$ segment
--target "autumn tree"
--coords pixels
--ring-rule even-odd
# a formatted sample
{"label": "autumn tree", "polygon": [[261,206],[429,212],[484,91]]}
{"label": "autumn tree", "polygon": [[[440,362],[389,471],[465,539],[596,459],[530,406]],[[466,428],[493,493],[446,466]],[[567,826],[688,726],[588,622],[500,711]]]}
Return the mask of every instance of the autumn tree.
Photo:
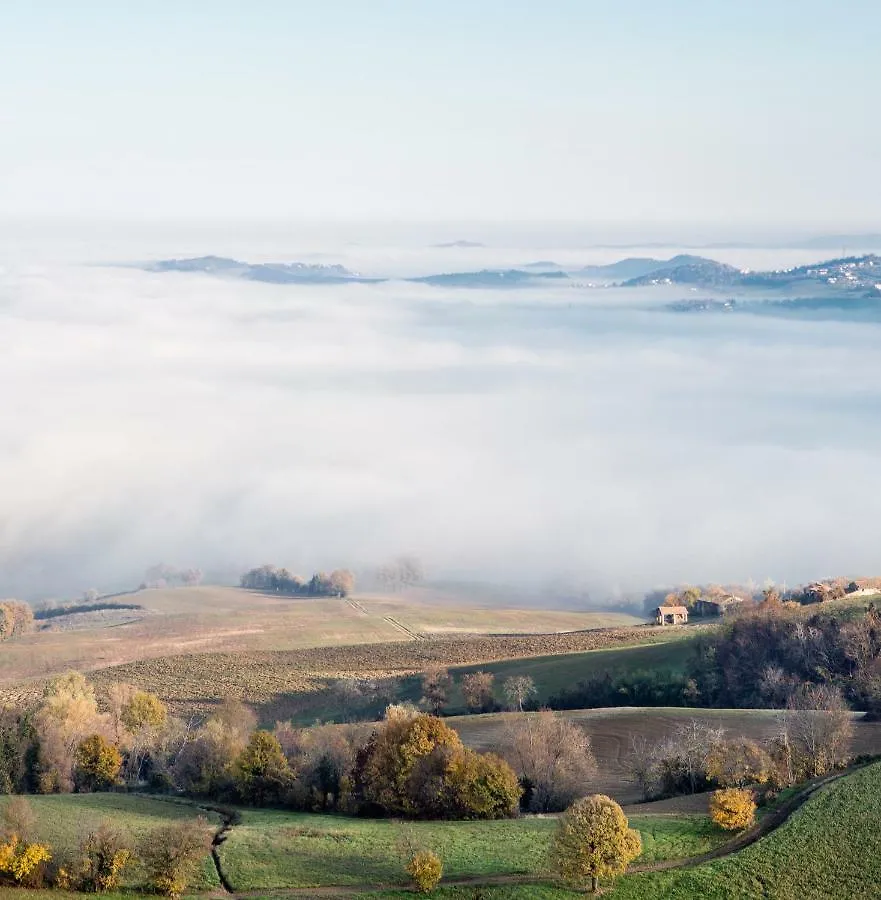
{"label": "autumn tree", "polygon": [[739,831],[751,826],[755,819],[756,805],[753,792],[745,788],[732,788],[719,789],[711,794],[709,806],[710,815],[713,822],[724,830]]}
{"label": "autumn tree", "polygon": [[706,771],[708,779],[723,788],[734,787],[742,788],[751,784],[764,784],[770,780],[773,768],[773,762],[768,752],[759,744],[749,738],[740,738],[720,741],[711,747],[706,759]]}
{"label": "autumn tree", "polygon": [[87,893],[96,893],[114,890],[119,887],[124,870],[135,860],[129,837],[106,821],[94,831],[89,832],[81,842],[77,860],[68,870],[66,874],[72,888]]}
{"label": "autumn tree", "polygon": [[160,698],[153,694],[142,690],[135,690],[121,708],[120,719],[128,735],[129,755],[128,775],[135,780],[141,780],[145,759],[158,740],[161,733],[167,722],[168,714],[167,707]]}
{"label": "autumn tree", "polygon": [[426,671],[422,676],[422,683],[423,701],[434,715],[438,715],[446,704],[452,683],[452,678],[447,670],[443,668],[437,668]]}
{"label": "autumn tree", "polygon": [[347,597],[354,591],[355,585],[355,578],[351,571],[344,569],[339,569],[331,572],[329,578],[331,591],[342,597]]}
{"label": "autumn tree", "polygon": [[46,688],[42,702],[35,716],[35,726],[39,737],[38,788],[43,793],[71,790],[73,783],[72,778],[76,749],[82,740],[90,735],[102,732],[107,726],[106,718],[99,714],[94,689],[81,673],[73,672],[55,679]]}
{"label": "autumn tree", "polygon": [[494,696],[493,692],[494,678],[492,673],[481,671],[477,671],[463,675],[460,686],[463,698],[470,712],[484,712],[491,711],[494,705]]}
{"label": "autumn tree", "polygon": [[520,717],[509,717],[504,732],[500,750],[519,776],[524,789],[524,806],[531,812],[552,812],[564,809],[584,792],[584,788],[598,773],[588,734],[579,726],[553,712],[545,711]]}
{"label": "autumn tree", "polygon": [[642,853],[641,840],[638,832],[629,828],[628,821],[620,806],[609,797],[597,794],[577,800],[560,818],[551,846],[551,860],[554,868],[564,881],[578,888],[589,887],[596,894],[600,878],[610,878],[623,873],[629,863]]}
{"label": "autumn tree", "polygon": [[503,692],[509,707],[523,713],[524,704],[536,694],[536,687],[534,681],[530,676],[524,675],[517,675],[507,678],[503,684]]}
{"label": "autumn tree", "polygon": [[122,763],[122,756],[116,747],[99,734],[94,734],[84,739],[77,747],[74,779],[77,790],[87,792],[105,790],[114,786],[118,781]]}
{"label": "autumn tree", "polygon": [[443,867],[441,859],[431,850],[420,850],[413,854],[406,866],[406,871],[412,879],[416,890],[420,893],[430,893],[437,885],[442,877]]}

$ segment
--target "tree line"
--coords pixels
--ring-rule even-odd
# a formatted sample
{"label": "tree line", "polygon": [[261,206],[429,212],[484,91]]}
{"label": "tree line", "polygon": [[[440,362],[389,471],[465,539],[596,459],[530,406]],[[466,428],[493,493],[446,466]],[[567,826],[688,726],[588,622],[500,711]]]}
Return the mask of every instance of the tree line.
{"label": "tree line", "polygon": [[346,597],[354,591],[355,583],[354,575],[348,570],[344,569],[335,570],[330,573],[319,572],[314,574],[308,579],[292,573],[285,568],[278,568],[272,565],[267,564],[249,570],[240,577],[240,585],[244,588],[295,596],[325,597],[329,596]]}

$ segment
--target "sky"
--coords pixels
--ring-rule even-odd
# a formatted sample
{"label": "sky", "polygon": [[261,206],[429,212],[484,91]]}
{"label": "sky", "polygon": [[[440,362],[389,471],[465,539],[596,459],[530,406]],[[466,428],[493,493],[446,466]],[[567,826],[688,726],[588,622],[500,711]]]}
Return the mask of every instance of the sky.
{"label": "sky", "polygon": [[[541,603],[551,582],[602,599],[688,581],[802,581],[836,574],[878,574],[881,410],[877,324],[671,315],[654,308],[677,293],[561,286],[510,292],[439,289],[394,279],[420,274],[520,266],[541,259],[579,266],[736,238],[740,247],[705,251],[738,266],[773,269],[818,259],[791,235],[881,233],[881,117],[877,116],[881,3],[560,0],[243,2],[4,0],[0,16],[0,595],[35,599],[133,587],[157,561],[226,575],[269,561],[303,573],[346,565],[365,573],[401,554],[417,554],[432,577],[531,585]],[[393,280],[380,284],[292,287],[141,270],[133,262],[205,254],[257,261],[329,262]],[[486,247],[436,247],[460,238],[485,241]]]}
{"label": "sky", "polygon": [[881,128],[875,89],[881,78],[881,5],[862,0],[811,0],[623,2],[494,0],[282,2],[278,0],[127,3],[55,0],[5,0],[0,18],[0,219],[395,221],[638,223],[663,229],[697,223],[723,229],[825,231],[876,227],[881,193]]}

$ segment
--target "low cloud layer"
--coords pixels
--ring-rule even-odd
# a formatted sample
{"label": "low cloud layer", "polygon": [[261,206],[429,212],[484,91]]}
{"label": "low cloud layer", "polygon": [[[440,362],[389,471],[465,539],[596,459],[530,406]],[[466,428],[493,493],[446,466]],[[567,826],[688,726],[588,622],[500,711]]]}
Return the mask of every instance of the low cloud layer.
{"label": "low cloud layer", "polygon": [[[34,253],[25,265],[9,257],[0,271],[0,498],[0,593],[34,597],[134,585],[147,565],[160,560],[222,572],[270,561],[304,571],[341,565],[369,568],[403,552],[419,555],[432,575],[538,585],[552,581],[587,588],[596,598],[684,580],[803,579],[841,573],[878,574],[881,521],[881,358],[874,326],[677,315],[638,308],[647,296],[553,287],[513,292],[450,291],[410,284],[289,287],[51,262]],[[385,250],[374,269],[396,259],[401,273],[418,267]],[[522,250],[521,261],[548,256]]]}

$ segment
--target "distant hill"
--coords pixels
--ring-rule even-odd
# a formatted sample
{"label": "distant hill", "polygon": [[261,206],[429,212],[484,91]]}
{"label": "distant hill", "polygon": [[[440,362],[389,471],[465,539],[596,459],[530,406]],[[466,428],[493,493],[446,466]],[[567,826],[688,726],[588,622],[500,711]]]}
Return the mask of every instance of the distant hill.
{"label": "distant hill", "polygon": [[275,284],[298,283],[339,283],[368,280],[338,264],[276,263],[254,264],[239,261],[234,259],[214,256],[191,258],[162,260],[145,264],[142,268],[157,272],[174,272],[205,273]]}
{"label": "distant hill", "polygon": [[684,255],[679,255],[667,260],[635,257],[627,258],[611,264],[588,266],[570,272],[574,276],[604,279],[617,281],[642,278],[657,272],[713,262],[698,256]]}
{"label": "distant hill", "polygon": [[864,292],[873,296],[881,290],[881,256],[870,254],[863,256],[842,258],[781,270],[752,272],[714,261],[702,259],[661,269],[624,281],[623,286],[630,287],[663,284],[682,284],[710,288],[825,288],[837,292]]}
{"label": "distant hill", "polygon": [[563,272],[537,272],[514,269],[502,270],[494,270],[487,269],[474,272],[448,273],[424,276],[407,280],[435,286],[456,287],[491,287],[508,288],[526,286],[548,280],[560,280],[569,277]]}
{"label": "distant hill", "polygon": [[483,243],[466,240],[458,240],[450,242],[440,243],[432,245],[435,248],[442,249],[461,248],[459,249],[470,248],[482,248],[486,247]]}

